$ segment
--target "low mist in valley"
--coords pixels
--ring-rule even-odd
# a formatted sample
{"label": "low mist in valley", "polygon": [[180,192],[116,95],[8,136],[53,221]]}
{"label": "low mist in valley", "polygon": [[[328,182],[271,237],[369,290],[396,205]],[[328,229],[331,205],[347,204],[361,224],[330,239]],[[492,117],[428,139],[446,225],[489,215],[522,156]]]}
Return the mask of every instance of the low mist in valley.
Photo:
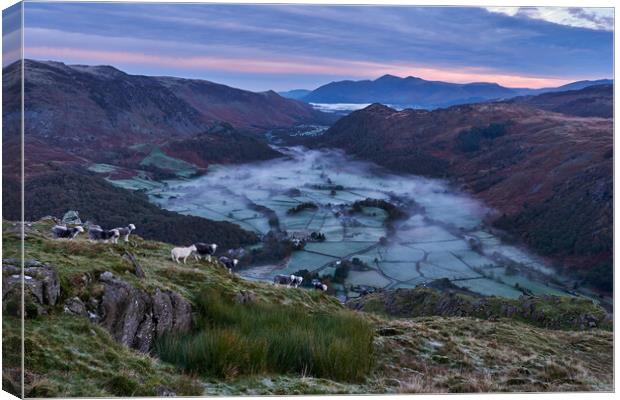
{"label": "low mist in valley", "polygon": [[[271,161],[231,166],[213,165],[205,176],[189,181],[168,181],[164,186],[149,193],[152,200],[166,209],[216,220],[230,221],[263,237],[271,236],[283,240],[298,238],[306,239],[305,246],[292,252],[286,259],[272,262],[246,263],[240,273],[247,278],[270,280],[275,274],[289,274],[304,270],[329,279],[339,276],[344,279],[335,279],[335,291],[342,297],[355,297],[361,292],[383,288],[417,287],[447,277],[453,284],[482,294],[518,297],[524,293],[547,293],[560,292],[560,282],[550,285],[552,271],[541,260],[522,249],[504,243],[485,228],[484,220],[494,212],[471,197],[452,188],[446,182],[408,175],[395,175],[374,164],[354,160],[338,150],[311,150],[301,147],[280,147],[284,157]],[[368,199],[392,206],[403,214],[393,220],[386,209],[369,204],[353,209],[355,203]],[[309,237],[313,232],[323,234],[324,240],[314,240]],[[348,261],[346,273],[337,271],[344,259]],[[246,254],[256,249],[244,249]]]}

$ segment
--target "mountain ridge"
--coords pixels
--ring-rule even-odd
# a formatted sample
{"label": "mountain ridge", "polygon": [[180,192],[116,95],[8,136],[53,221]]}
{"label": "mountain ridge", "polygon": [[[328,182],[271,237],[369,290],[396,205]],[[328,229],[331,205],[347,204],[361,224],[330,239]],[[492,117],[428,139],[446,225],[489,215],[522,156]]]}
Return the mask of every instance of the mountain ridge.
{"label": "mountain ridge", "polygon": [[[301,123],[311,123],[331,118],[302,102],[284,98],[272,91],[255,93],[204,80],[169,77],[158,77],[128,74],[112,66],[69,65],[55,61],[40,61],[25,59],[26,130],[29,135],[53,139],[67,147],[78,146],[105,136],[102,145],[128,142],[133,138],[160,138],[172,135],[187,136],[205,131],[215,124],[226,121],[236,128],[258,132],[277,127],[292,126]],[[21,63],[17,62],[3,68],[3,92],[14,93],[20,86]],[[19,96],[5,97],[5,120],[2,127],[9,132],[18,131],[15,119],[9,118],[20,111]],[[88,137],[77,135],[76,131],[89,131]]]}
{"label": "mountain ridge", "polygon": [[600,84],[613,84],[613,80],[605,79],[590,81],[586,80],[574,82],[558,87],[537,89],[505,87],[494,82],[483,82],[457,83],[424,79],[412,76],[400,77],[388,73],[376,79],[335,81],[322,85],[303,96],[305,89],[293,90],[285,93],[294,92],[297,99],[310,103],[380,103],[406,107],[421,108],[436,108],[483,101],[505,99],[517,96],[538,94],[555,91],[575,90]]}

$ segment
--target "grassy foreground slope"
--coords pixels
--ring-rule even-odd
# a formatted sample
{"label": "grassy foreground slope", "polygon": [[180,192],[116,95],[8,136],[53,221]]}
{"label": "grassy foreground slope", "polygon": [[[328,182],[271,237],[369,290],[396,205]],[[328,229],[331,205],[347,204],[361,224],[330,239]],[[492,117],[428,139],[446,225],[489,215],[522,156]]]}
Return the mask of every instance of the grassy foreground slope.
{"label": "grassy foreground slope", "polygon": [[[169,256],[171,245],[134,236],[128,244],[91,244],[83,238],[72,241],[54,240],[49,237],[50,220],[26,224],[26,257],[54,266],[60,278],[60,301],[45,314],[26,320],[26,396],[116,396],[160,395],[171,392],[181,395],[450,392],[499,391],[613,390],[612,332],[599,329],[584,331],[549,330],[510,319],[486,320],[467,317],[427,317],[400,319],[347,309],[334,298],[315,291],[284,288],[231,276],[221,267],[206,261],[178,265],[171,262]],[[100,291],[95,277],[105,270],[150,294],[158,289],[175,291],[192,303],[194,326],[189,333],[161,338],[149,356],[116,343],[108,331],[84,317],[66,314],[63,310],[63,302],[76,296],[86,302]],[[18,332],[10,328],[19,320],[5,315],[3,329],[4,369],[3,388],[14,389],[19,357],[10,351],[20,340]],[[19,257],[19,225],[3,221],[4,258]],[[126,252],[131,252],[146,276],[139,279]],[[317,328],[329,341],[316,336]]]}

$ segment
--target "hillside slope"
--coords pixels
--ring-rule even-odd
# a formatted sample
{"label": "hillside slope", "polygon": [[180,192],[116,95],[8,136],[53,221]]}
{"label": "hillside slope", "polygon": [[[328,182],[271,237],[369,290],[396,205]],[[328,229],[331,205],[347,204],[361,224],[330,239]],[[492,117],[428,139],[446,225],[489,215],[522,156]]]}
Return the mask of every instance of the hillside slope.
{"label": "hillside slope", "polygon": [[[116,245],[90,243],[82,237],[72,241],[50,239],[51,220],[43,220],[26,224],[25,252],[28,262],[29,281],[39,282],[42,267],[49,278],[43,286],[48,296],[35,297],[37,285],[27,287],[25,390],[27,396],[148,396],[168,394],[195,395],[462,392],[499,391],[596,391],[612,389],[613,333],[600,329],[581,331],[549,330],[506,318],[487,320],[468,317],[392,319],[368,313],[348,311],[334,298],[318,292],[244,280],[207,261],[177,265],[169,260],[170,245],[133,236],[130,242]],[[164,296],[177,296],[172,307],[176,319],[191,317],[174,304],[187,303],[191,308],[192,329],[177,332],[173,340],[197,340],[205,329],[217,337],[220,327],[225,327],[228,339],[221,352],[207,343],[195,355],[209,351],[211,369],[188,374],[189,367],[162,351],[161,332],[175,327],[145,324],[144,307],[151,307],[163,322],[171,319],[158,306]],[[14,316],[11,275],[20,251],[19,224],[3,221],[4,261],[3,311],[4,389],[16,393],[20,360],[11,350],[20,345],[19,319]],[[239,350],[254,343],[255,334],[266,345],[287,348],[282,328],[295,340],[293,356],[281,354],[276,366],[297,360],[318,360],[338,354],[348,357],[347,362],[337,361],[338,371],[330,369],[329,364],[310,364],[298,370],[294,366],[287,372],[269,372],[269,354],[257,349],[247,360]],[[304,347],[321,337],[330,338],[348,327],[356,329],[339,338],[336,347]],[[371,335],[371,349],[351,347],[354,336],[366,332]],[[155,341],[151,356],[147,356],[135,349],[134,338],[142,343]],[[247,330],[235,315],[256,318],[260,321]],[[301,336],[297,323],[311,330],[321,327],[321,335]],[[291,313],[299,319],[282,327],[279,321]],[[363,375],[351,379],[342,374],[351,369]],[[142,333],[122,335],[133,328]],[[263,336],[269,331],[277,332],[277,336]]]}
{"label": "hillside slope", "polygon": [[211,164],[223,164],[260,161],[281,157],[283,155],[272,148],[268,144],[251,134],[237,131],[229,123],[217,124],[207,131],[190,138],[179,139],[170,141],[163,146],[163,150],[169,155],[195,164],[201,167],[207,167]]}
{"label": "hillside slope", "polygon": [[[274,92],[254,93],[203,80],[131,75],[110,66],[95,66],[67,65],[61,62],[25,60],[25,71],[26,136],[35,137],[61,147],[72,149],[101,150],[106,148],[175,137],[182,137],[204,132],[217,122],[227,122],[240,129],[261,130],[277,127],[283,127],[319,120],[326,117],[305,103],[281,97]],[[18,92],[20,88],[20,63],[13,63],[3,69],[3,91],[5,95],[3,129],[10,132],[14,132],[20,107]]]}
{"label": "hillside slope", "polygon": [[598,79],[596,80],[584,80],[572,82],[558,87],[551,87],[536,89],[529,89],[527,94],[532,95],[536,95],[544,93],[557,92],[579,90],[592,86],[607,85],[614,85],[614,79]]}
{"label": "hillside slope", "polygon": [[519,97],[509,100],[513,103],[530,105],[539,109],[571,115],[585,117],[613,118],[613,85],[596,85],[577,90],[571,90],[545,93],[540,95]]}
{"label": "hillside slope", "polygon": [[613,154],[612,119],[583,118],[547,112],[522,105],[502,103],[489,103],[459,106],[431,111],[409,110],[398,111],[376,104],[351,114],[335,123],[319,140],[321,146],[341,148],[358,157],[376,162],[395,171],[451,179],[473,193],[499,212],[496,223],[502,228],[517,234],[521,239],[544,255],[557,257],[593,285],[604,291],[610,291],[612,246],[612,178]]}

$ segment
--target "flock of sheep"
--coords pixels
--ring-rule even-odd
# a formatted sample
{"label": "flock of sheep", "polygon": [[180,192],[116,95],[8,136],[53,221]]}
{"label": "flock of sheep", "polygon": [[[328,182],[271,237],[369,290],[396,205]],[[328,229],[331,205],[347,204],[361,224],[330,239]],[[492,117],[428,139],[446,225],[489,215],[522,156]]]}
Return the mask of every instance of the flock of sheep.
{"label": "flock of sheep", "polygon": [[[192,253],[197,261],[205,257],[211,262],[211,257],[215,255],[218,245],[214,243],[210,244],[204,243],[196,243],[186,247],[174,247],[171,251],[171,260],[179,264],[181,259],[185,265]],[[89,225],[88,230],[88,237],[91,242],[102,241],[106,243],[109,241],[116,244],[122,235],[124,242],[128,242],[131,232],[136,229],[135,224],[130,224],[126,227],[122,227],[106,230],[97,225]],[[56,225],[51,229],[54,237],[61,238],[74,239],[79,233],[83,233],[85,229],[81,226],[71,227],[60,225]],[[298,288],[303,281],[303,277],[292,274],[290,275],[276,275],[273,280],[273,283]],[[230,275],[238,263],[238,259],[222,256],[217,259],[228,271]],[[312,279],[312,285],[316,290],[327,291],[327,286],[317,279]]]}
{"label": "flock of sheep", "polygon": [[[122,236],[125,242],[128,242],[130,233],[136,229],[134,224],[130,224],[126,227],[120,227],[107,230],[102,228],[98,225],[89,225],[88,232],[89,240],[93,242],[98,241],[118,243],[118,239]],[[79,233],[83,233],[85,229],[81,226],[71,227],[60,225],[55,225],[51,230],[55,238],[63,238],[74,239]]]}
{"label": "flock of sheep", "polygon": [[[187,260],[193,253],[196,260],[200,260],[204,256],[206,256],[210,262],[212,257],[215,253],[218,246],[217,244],[196,243],[186,247],[174,247],[171,251],[171,259],[179,264],[181,259],[185,265]],[[273,280],[273,284],[280,284],[285,285],[288,287],[299,287],[303,281],[303,277],[292,274],[290,275],[276,275]],[[238,259],[234,258],[229,258],[225,256],[218,257],[218,261],[228,269],[229,274],[232,274],[233,269],[238,265]],[[327,291],[327,285],[324,284],[317,279],[313,279],[312,284],[315,289],[323,291]]]}
{"label": "flock of sheep", "polygon": [[[215,255],[218,245],[216,244],[196,243],[186,247],[174,247],[171,251],[171,259],[179,264],[182,258],[184,264],[186,264],[187,258],[193,254],[196,260],[200,260],[203,256],[207,257],[208,261],[211,262],[211,256]],[[219,262],[226,268],[231,275],[233,270],[237,265],[239,260],[235,258],[232,259],[225,256],[218,257]]]}

